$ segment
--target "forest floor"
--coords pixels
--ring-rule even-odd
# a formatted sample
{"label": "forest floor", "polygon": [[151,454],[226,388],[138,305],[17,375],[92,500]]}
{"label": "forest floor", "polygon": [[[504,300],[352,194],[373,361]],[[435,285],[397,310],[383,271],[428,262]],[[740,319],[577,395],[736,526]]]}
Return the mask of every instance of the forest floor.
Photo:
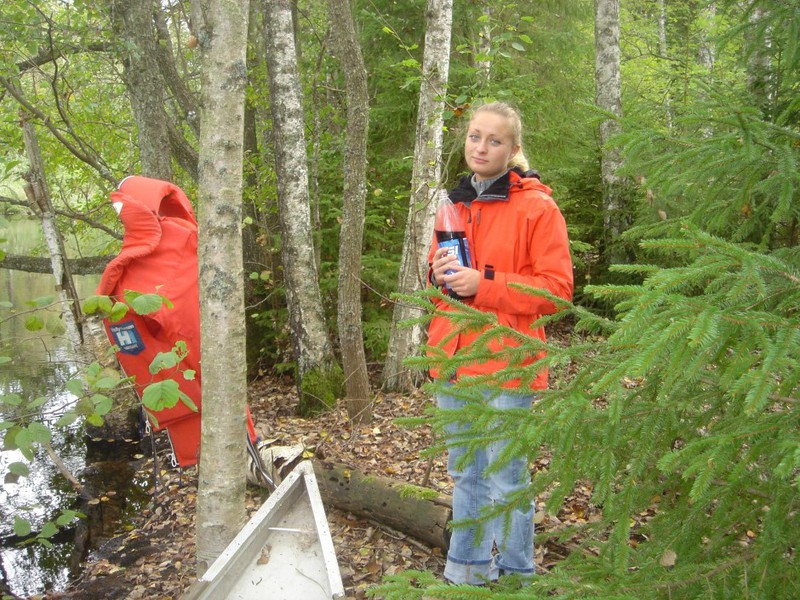
{"label": "forest floor", "polygon": [[[303,419],[295,416],[296,392],[290,384],[264,377],[250,385],[249,403],[257,427],[266,439],[277,439],[280,445],[302,444],[314,448],[328,460],[352,466],[365,474],[375,474],[429,487],[445,494],[451,494],[451,482],[447,474],[444,454],[428,459],[420,454],[433,443],[429,427],[402,428],[394,423],[396,418],[421,415],[432,400],[422,392],[407,395],[378,393],[374,401],[373,420],[368,424],[354,427],[342,406],[312,419]],[[87,559],[81,577],[65,591],[44,596],[47,600],[88,599],[178,599],[195,580],[195,504],[197,492],[197,473],[194,467],[181,472],[168,466],[164,457],[159,459],[159,482],[151,491],[152,500],[135,520]],[[440,577],[444,566],[443,552],[379,523],[328,507],[326,511],[347,597],[357,599],[366,598],[366,591],[387,575],[408,569],[427,570]],[[557,515],[548,515],[537,509],[537,537],[596,518],[589,500],[590,490],[579,487]],[[537,572],[544,573],[570,551],[568,546],[548,539],[536,545]],[[248,513],[254,512],[262,502],[262,490],[248,485]],[[153,468],[152,459],[141,461],[141,472],[150,472]],[[532,469],[546,469],[549,461],[543,455]],[[538,507],[543,504],[544,498],[538,498]]]}

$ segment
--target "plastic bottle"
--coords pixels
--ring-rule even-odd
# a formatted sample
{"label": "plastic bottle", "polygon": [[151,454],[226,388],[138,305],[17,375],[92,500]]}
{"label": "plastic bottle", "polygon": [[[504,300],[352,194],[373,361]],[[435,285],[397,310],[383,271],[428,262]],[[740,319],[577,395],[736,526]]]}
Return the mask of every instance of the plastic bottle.
{"label": "plastic bottle", "polygon": [[[457,256],[460,266],[472,267],[468,241],[466,237],[464,222],[445,190],[439,190],[439,201],[434,228],[439,247],[448,249],[447,255]],[[450,284],[445,284],[449,294],[454,297],[461,298],[450,288]],[[451,269],[445,272],[449,274],[456,272]]]}

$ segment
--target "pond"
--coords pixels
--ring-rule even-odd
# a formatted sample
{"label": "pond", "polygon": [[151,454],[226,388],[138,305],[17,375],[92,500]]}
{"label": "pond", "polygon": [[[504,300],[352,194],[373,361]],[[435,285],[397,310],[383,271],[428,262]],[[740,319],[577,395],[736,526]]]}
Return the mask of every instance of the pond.
{"label": "pond", "polygon": [[[5,478],[0,494],[0,577],[14,594],[26,596],[61,590],[80,572],[80,566],[92,547],[106,539],[131,515],[140,510],[149,499],[147,477],[137,476],[132,464],[142,458],[141,448],[135,443],[105,443],[89,440],[79,423],[54,431],[51,447],[70,472],[104,500],[81,498],[57,468],[44,449],[39,449],[30,467],[30,475],[18,478],[8,473],[9,464],[27,461],[18,450],[0,450],[0,472]],[[0,312],[0,355],[12,357],[12,361],[0,366],[0,395],[17,394],[26,399],[45,398],[39,413],[31,418],[47,424],[53,424],[66,408],[78,400],[66,388],[66,382],[76,374],[77,365],[65,336],[48,334],[45,329],[31,333],[24,325],[31,299],[55,295],[53,276],[0,269],[0,299],[13,305],[14,309]],[[65,510],[77,511],[87,515],[85,519],[76,519],[52,539],[52,547],[36,543],[22,544],[14,529],[15,516],[29,520],[35,533],[46,522],[55,518]],[[42,245],[39,223],[29,220],[13,220],[0,234],[5,239],[4,250],[17,254],[30,253]],[[81,298],[93,294],[98,276],[76,276],[76,285]],[[10,420],[13,407],[0,403],[0,420]],[[58,308],[49,311],[56,317]]]}

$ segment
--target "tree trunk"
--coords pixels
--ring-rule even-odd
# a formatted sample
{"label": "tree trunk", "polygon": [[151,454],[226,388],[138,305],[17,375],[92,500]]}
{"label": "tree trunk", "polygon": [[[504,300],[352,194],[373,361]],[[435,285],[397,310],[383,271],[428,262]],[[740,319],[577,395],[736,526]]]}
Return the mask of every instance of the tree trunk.
{"label": "tree trunk", "polygon": [[[666,0],[658,0],[659,8],[658,30],[659,34],[659,54],[662,61],[668,61],[667,23],[666,4]],[[668,130],[672,130],[673,122],[671,95],[671,91],[669,87],[664,92],[665,123]]]}
{"label": "tree trunk", "polygon": [[[300,397],[300,413],[306,414],[323,409],[335,400],[326,395],[333,387],[328,380],[329,374],[337,368],[326,326],[313,247],[309,201],[307,159],[305,140],[302,99],[295,47],[291,7],[288,0],[265,0],[265,18],[267,23],[266,52],[268,66],[279,206],[282,241],[282,251],[288,309],[297,366],[296,378]],[[313,391],[307,385],[316,385]]]}
{"label": "tree trunk", "polygon": [[170,125],[164,106],[166,98],[164,81],[160,74],[157,58],[158,53],[153,15],[155,7],[153,0],[113,0],[111,11],[115,30],[124,43],[124,77],[138,130],[138,142],[142,175],[168,181],[172,181],[171,150],[169,133]]}
{"label": "tree trunk", "polygon": [[22,121],[24,142],[29,163],[29,170],[26,176],[27,183],[25,191],[31,208],[40,220],[50,256],[51,271],[55,279],[55,287],[61,306],[66,330],[74,352],[80,356],[82,352],[83,340],[83,315],[80,309],[79,298],[70,270],[62,237],[57,227],[49,190],[45,177],[45,169],[38,142],[32,123],[23,117]]}
{"label": "tree trunk", "polygon": [[764,119],[769,122],[772,118],[773,104],[775,96],[775,78],[772,65],[773,43],[771,36],[771,28],[762,24],[768,13],[768,9],[761,7],[757,7],[752,10],[749,19],[751,25],[748,29],[745,38],[745,51],[748,57],[747,72],[747,88],[752,98],[753,105],[760,108]]}
{"label": "tree trunk", "polygon": [[[452,0],[429,0],[426,13],[427,23],[423,61],[423,83],[420,89],[412,179],[412,190],[401,261],[398,288],[399,293],[409,294],[426,287],[428,267],[427,257],[431,242],[436,203],[434,202],[436,191],[440,188],[444,98],[448,81],[452,18]],[[417,385],[420,378],[402,364],[405,359],[418,353],[423,340],[424,332],[421,326],[401,327],[400,322],[421,315],[420,309],[399,302],[395,305],[392,327],[383,376],[384,387],[389,390],[408,391]]]}
{"label": "tree trunk", "polygon": [[622,116],[620,64],[620,43],[619,0],[595,0],[595,72],[596,102],[599,107],[617,118],[604,119],[599,128],[599,141],[601,152],[601,175],[603,190],[603,217],[605,232],[605,259],[609,262],[622,262],[622,254],[614,248],[614,244],[625,228],[625,215],[622,184],[617,173],[622,164],[622,159],[619,150],[608,145],[609,140],[621,130],[618,118]]}
{"label": "tree trunk", "polygon": [[491,70],[492,60],[489,58],[492,47],[492,30],[491,25],[493,2],[487,1],[480,6],[482,19],[479,22],[480,33],[477,45],[478,50],[482,58],[476,63],[479,85],[481,89],[489,85],[491,78]]}
{"label": "tree trunk", "polygon": [[243,127],[246,80],[246,47],[249,0],[205,0],[200,5],[201,21],[199,25],[203,66],[198,226],[199,230],[198,248],[203,392],[200,459],[197,506],[197,569],[201,576],[234,537],[246,520],[245,501],[247,460],[246,449],[246,401],[247,395],[242,252]]}
{"label": "tree trunk", "polygon": [[[243,239],[243,252],[247,341],[247,355],[248,373],[252,376],[257,375],[263,344],[267,331],[263,322],[251,317],[262,309],[263,293],[260,279],[251,279],[250,274],[268,272],[274,275],[273,254],[268,248],[268,227],[264,213],[258,201],[259,193],[259,125],[257,113],[257,100],[254,95],[248,95],[245,106],[244,132],[245,172],[245,187]],[[259,19],[260,2],[250,2],[250,15],[248,65],[248,73],[263,72],[264,66],[264,48],[261,42],[265,33]]]}
{"label": "tree trunk", "polygon": [[345,382],[348,415],[354,422],[367,422],[371,420],[371,396],[363,342],[361,292],[361,260],[365,214],[367,151],[369,112],[369,102],[366,71],[357,39],[349,0],[329,0],[329,14],[336,51],[344,73],[347,98],[347,128],[345,140],[344,178],[341,227],[339,247],[338,312],[338,328]]}

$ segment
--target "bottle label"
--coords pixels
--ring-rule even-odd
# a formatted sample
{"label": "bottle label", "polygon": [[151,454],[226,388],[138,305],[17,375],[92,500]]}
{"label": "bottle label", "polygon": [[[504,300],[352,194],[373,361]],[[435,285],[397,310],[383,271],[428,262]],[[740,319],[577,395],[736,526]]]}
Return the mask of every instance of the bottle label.
{"label": "bottle label", "polygon": [[[447,256],[457,256],[460,265],[466,267],[471,267],[471,263],[467,238],[459,236],[439,241],[439,248],[447,248]],[[452,275],[455,271],[451,269],[445,272]],[[445,286],[450,289],[449,283]]]}

